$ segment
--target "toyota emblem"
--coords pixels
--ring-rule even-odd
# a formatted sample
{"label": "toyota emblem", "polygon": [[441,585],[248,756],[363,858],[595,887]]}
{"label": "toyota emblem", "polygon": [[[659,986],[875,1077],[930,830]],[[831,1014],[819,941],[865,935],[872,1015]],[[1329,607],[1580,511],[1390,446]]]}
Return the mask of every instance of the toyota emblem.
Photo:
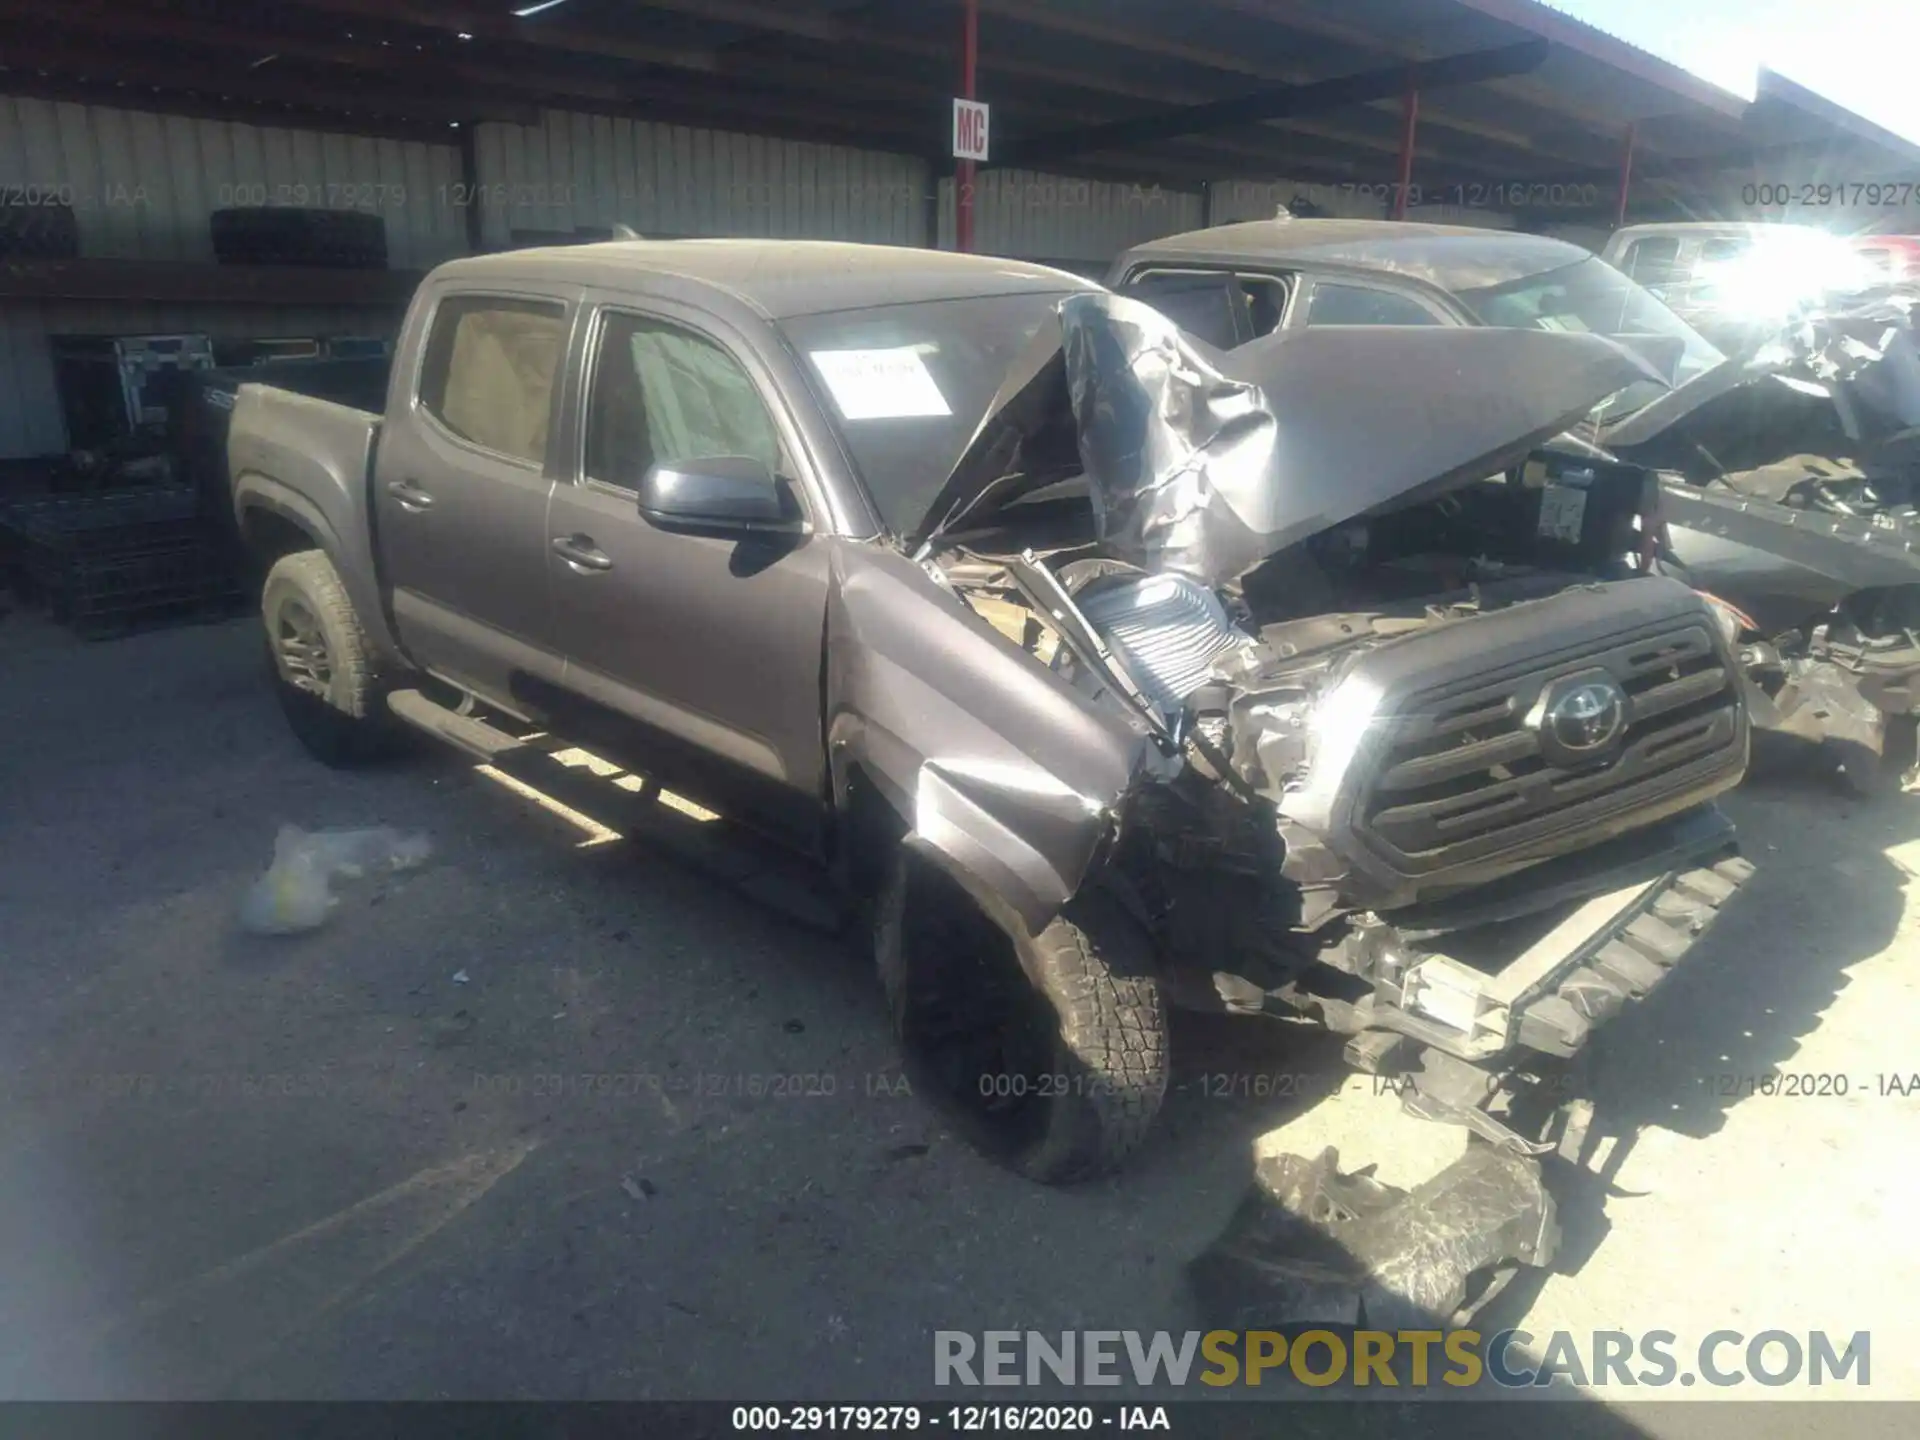
{"label": "toyota emblem", "polygon": [[1581,762],[1601,757],[1618,741],[1627,724],[1627,696],[1616,680],[1602,671],[1567,677],[1548,688],[1531,718],[1550,760]]}

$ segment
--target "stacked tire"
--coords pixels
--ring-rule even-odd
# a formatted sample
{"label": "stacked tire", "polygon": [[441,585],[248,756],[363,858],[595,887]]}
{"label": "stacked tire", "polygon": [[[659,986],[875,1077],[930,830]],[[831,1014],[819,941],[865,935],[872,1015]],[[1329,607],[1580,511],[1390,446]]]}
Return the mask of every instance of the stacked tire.
{"label": "stacked tire", "polygon": [[0,256],[30,259],[75,259],[80,252],[77,222],[72,206],[57,199],[36,194],[31,186],[16,192],[0,187]]}
{"label": "stacked tire", "polygon": [[238,265],[283,265],[359,269],[385,269],[388,262],[385,218],[365,211],[268,206],[227,208],[214,211],[209,219],[214,256],[220,263]]}

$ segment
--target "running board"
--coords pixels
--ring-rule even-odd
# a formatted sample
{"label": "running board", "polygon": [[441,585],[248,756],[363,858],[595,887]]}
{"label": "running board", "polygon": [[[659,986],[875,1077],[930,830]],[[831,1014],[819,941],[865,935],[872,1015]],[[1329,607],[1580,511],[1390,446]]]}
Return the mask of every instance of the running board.
{"label": "running board", "polygon": [[388,706],[398,719],[500,770],[508,779],[526,785],[633,840],[650,843],[715,880],[810,927],[831,933],[841,931],[852,917],[835,901],[832,884],[815,867],[728,825],[697,822],[660,801],[660,788],[648,780],[638,794],[605,786],[550,759],[561,738],[549,735],[523,740],[478,717],[461,714],[412,688],[389,693]]}
{"label": "running board", "polygon": [[476,717],[461,714],[432,700],[418,689],[392,691],[387,698],[388,706],[394,715],[407,724],[447,742],[483,761],[490,763],[534,749],[524,741]]}

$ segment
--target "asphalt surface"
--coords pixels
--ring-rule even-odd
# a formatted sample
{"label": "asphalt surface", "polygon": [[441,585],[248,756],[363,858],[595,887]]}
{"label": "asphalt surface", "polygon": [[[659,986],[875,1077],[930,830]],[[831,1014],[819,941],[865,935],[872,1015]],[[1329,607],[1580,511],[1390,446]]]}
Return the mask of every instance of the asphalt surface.
{"label": "asphalt surface", "polygon": [[[17,613],[0,627],[0,954],[9,988],[1,1011],[0,1398],[905,1398],[930,1392],[934,1330],[1186,1329],[1196,1324],[1182,1267],[1218,1233],[1245,1190],[1254,1144],[1311,1150],[1326,1142],[1405,1180],[1452,1140],[1342,1075],[1325,1040],[1256,1022],[1183,1025],[1180,1075],[1157,1143],[1122,1177],[1061,1193],[1034,1187],[977,1158],[907,1091],[865,956],[651,845],[608,839],[449,754],[348,774],[306,760],[274,707],[251,624],[190,628],[86,646]],[[1884,1087],[1920,1069],[1909,865],[1920,871],[1920,800],[1864,805],[1806,780],[1744,789],[1730,805],[1763,875],[1650,1003],[1611,1026],[1598,1070],[1607,1182],[1567,1214],[1572,1268],[1512,1300],[1529,1332],[1671,1329],[1686,1347],[1714,1329],[1872,1332],[1871,1396],[1920,1397],[1920,1273],[1910,1223],[1920,1099]],[[242,933],[235,910],[288,821],[308,828],[388,825],[430,836],[435,857],[419,870],[351,885],[328,926],[294,939]],[[1816,1094],[1763,1094],[1746,1076],[1807,1075]],[[1689,1391],[1687,1399],[1862,1392],[1791,1388]],[[632,796],[570,771],[609,803],[596,817],[615,827]]]}

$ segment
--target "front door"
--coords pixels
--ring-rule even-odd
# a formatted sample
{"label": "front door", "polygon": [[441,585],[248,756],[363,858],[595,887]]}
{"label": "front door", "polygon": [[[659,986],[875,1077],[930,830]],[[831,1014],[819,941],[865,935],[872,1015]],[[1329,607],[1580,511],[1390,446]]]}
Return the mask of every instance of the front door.
{"label": "front door", "polygon": [[588,744],[601,736],[669,786],[681,785],[726,812],[809,844],[817,839],[825,788],[821,670],[828,580],[826,543],[810,535],[720,539],[657,530],[637,512],[637,488],[650,465],[743,455],[763,462],[806,507],[770,385],[756,378],[749,360],[689,314],[673,320],[610,307],[601,314],[591,338],[578,472],[555,489],[547,529],[555,624],[566,645],[565,690],[580,710],[570,723]]}

